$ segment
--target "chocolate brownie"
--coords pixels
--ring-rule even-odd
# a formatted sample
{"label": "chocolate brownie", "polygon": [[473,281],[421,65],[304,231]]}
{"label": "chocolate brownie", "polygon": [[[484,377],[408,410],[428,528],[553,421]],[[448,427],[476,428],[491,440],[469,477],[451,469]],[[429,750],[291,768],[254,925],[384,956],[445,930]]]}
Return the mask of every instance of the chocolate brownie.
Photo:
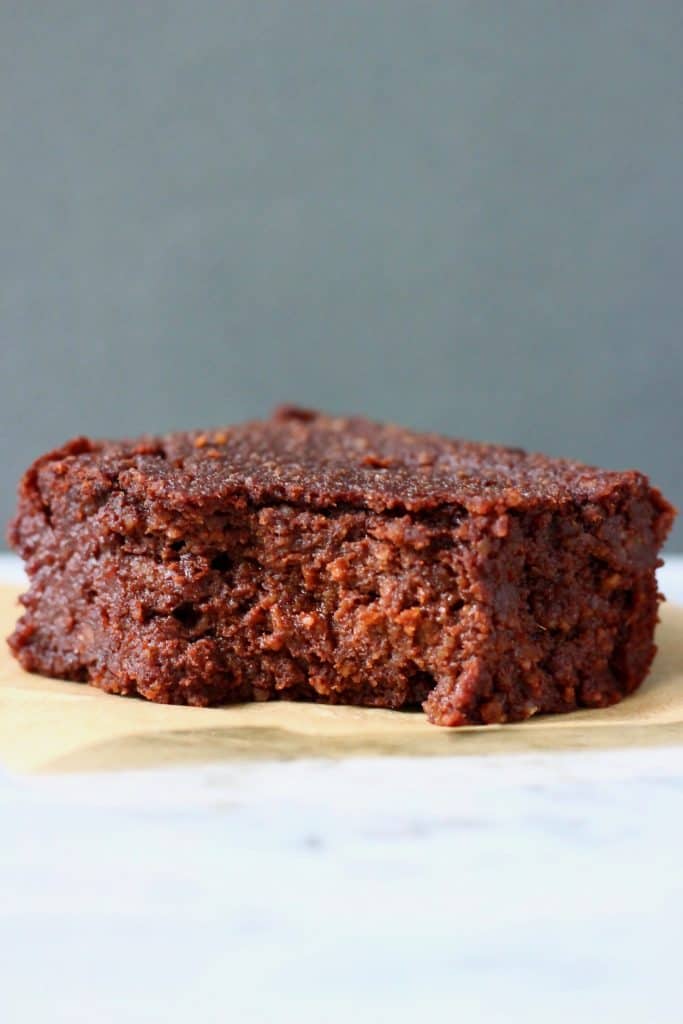
{"label": "chocolate brownie", "polygon": [[200,705],[282,698],[398,709],[423,705],[431,722],[448,726],[519,721],[538,713],[611,705],[640,685],[653,659],[658,600],[655,572],[657,555],[675,511],[639,471],[609,472],[512,448],[459,441],[353,418],[336,418],[287,407],[263,422],[129,442],[95,442],[81,437],[38,459],[24,476],[9,539],[24,558],[31,583],[10,646],[25,669],[159,702]]}

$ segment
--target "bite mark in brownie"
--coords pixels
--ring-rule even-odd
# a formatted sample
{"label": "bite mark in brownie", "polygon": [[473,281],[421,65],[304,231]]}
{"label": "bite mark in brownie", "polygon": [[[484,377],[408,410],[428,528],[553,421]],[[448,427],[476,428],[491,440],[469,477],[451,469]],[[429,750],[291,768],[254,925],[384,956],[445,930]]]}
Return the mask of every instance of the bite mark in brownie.
{"label": "bite mark in brownie", "polygon": [[654,568],[675,511],[641,473],[606,471],[505,447],[452,440],[355,418],[336,418],[288,406],[266,421],[129,442],[96,442],[80,438],[37,460],[22,480],[10,541],[25,560],[31,584],[10,647],[26,670],[88,682],[105,690],[167,703],[214,705],[281,698],[399,709],[423,705],[431,722],[450,726],[512,722],[543,713],[609,705],[637,688],[652,662],[658,599]]}

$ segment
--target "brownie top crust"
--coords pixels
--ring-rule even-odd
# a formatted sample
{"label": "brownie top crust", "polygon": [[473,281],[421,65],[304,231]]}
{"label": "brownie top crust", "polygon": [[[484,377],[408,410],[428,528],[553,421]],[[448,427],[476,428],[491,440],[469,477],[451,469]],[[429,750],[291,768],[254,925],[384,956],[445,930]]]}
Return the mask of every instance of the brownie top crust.
{"label": "brownie top crust", "polygon": [[73,457],[93,462],[115,485],[155,502],[178,508],[209,502],[240,500],[255,504],[286,502],[321,508],[341,506],[362,507],[375,511],[427,512],[445,506],[456,506],[476,515],[519,506],[529,508],[600,502],[636,492],[669,506],[638,471],[609,471],[504,446],[451,439],[431,433],[420,433],[358,417],[335,417],[290,406],[278,408],[269,419],[201,432],[194,431],[120,442],[76,440],[34,463],[34,473],[48,462]]}

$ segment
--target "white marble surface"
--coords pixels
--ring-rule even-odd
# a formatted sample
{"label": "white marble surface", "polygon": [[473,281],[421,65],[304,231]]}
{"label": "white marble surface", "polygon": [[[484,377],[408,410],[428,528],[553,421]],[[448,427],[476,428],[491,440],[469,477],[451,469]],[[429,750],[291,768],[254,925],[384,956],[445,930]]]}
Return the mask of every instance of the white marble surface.
{"label": "white marble surface", "polygon": [[[591,1022],[679,1024],[683,1016],[683,974],[679,966],[683,911],[683,749],[450,759],[313,762],[195,768],[176,772],[40,778],[0,775],[0,1022],[248,1022],[297,1021],[325,1024],[448,1019],[489,1024]],[[661,578],[668,595],[683,603],[683,559],[671,560]]]}

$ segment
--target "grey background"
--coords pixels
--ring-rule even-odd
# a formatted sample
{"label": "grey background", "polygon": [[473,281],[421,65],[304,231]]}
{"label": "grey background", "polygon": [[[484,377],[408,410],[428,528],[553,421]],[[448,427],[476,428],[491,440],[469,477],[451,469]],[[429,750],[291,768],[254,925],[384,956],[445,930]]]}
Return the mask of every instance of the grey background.
{"label": "grey background", "polygon": [[[378,0],[233,0],[229,2],[4,2],[0,3],[0,437],[0,518],[10,515],[17,476],[34,455],[75,433],[113,435],[220,423],[260,414],[280,399],[371,414],[422,427],[520,444],[618,467],[634,465],[649,471],[668,496],[683,505],[683,336],[683,5],[680,0],[407,2]],[[683,550],[681,526],[671,546]]]}

